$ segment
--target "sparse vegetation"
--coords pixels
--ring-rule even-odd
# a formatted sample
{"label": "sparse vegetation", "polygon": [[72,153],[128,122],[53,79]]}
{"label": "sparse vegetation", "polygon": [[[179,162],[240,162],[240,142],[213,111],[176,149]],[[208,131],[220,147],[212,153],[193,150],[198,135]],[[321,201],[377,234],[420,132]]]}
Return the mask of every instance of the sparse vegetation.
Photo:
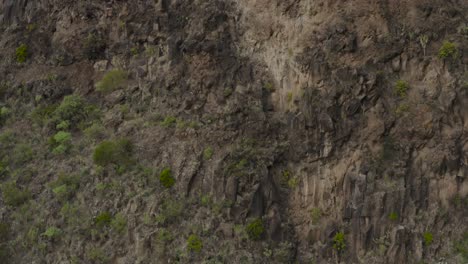
{"label": "sparse vegetation", "polygon": [[400,97],[406,97],[409,86],[407,82],[402,80],[398,80],[395,85],[395,93]]}
{"label": "sparse vegetation", "polygon": [[93,156],[94,163],[100,166],[106,166],[111,164],[116,165],[128,165],[132,163],[132,158],[133,146],[131,142],[127,139],[120,139],[112,141],[103,141],[96,147]]}
{"label": "sparse vegetation", "polygon": [[333,248],[339,252],[340,252],[344,251],[346,247],[345,236],[343,232],[337,232],[333,238]]}
{"label": "sparse vegetation", "polygon": [[126,229],[127,225],[127,221],[125,217],[121,214],[116,214],[114,218],[112,219],[110,224],[113,230],[114,230],[119,233],[123,233]]}
{"label": "sparse vegetation", "polygon": [[426,246],[430,246],[432,244],[433,240],[433,234],[430,232],[426,232],[423,234],[424,244]]}
{"label": "sparse vegetation", "polygon": [[25,44],[21,44],[16,50],[15,54],[16,56],[16,60],[18,63],[22,63],[26,62],[28,55],[28,46]]}
{"label": "sparse vegetation", "polygon": [[27,190],[22,190],[18,188],[15,182],[11,181],[11,182],[4,183],[1,187],[2,195],[4,203],[10,206],[16,207],[20,206],[26,202],[31,198],[31,193]]}
{"label": "sparse vegetation", "polygon": [[71,133],[65,132],[63,131],[59,131],[51,138],[49,143],[52,147],[52,153],[53,153],[57,155],[61,155],[66,153],[70,150],[71,146]]}
{"label": "sparse vegetation", "polygon": [[177,220],[182,214],[184,210],[184,203],[181,201],[180,201],[168,199],[164,200],[160,208],[160,212],[159,213],[156,217],[156,223],[160,225],[165,225],[173,223],[177,221]]}
{"label": "sparse vegetation", "polygon": [[49,227],[42,235],[46,237],[47,239],[52,240],[56,239],[61,236],[62,232],[62,230],[56,227]]}
{"label": "sparse vegetation", "polygon": [[419,38],[419,40],[420,44],[423,49],[423,53],[425,57],[426,55],[426,50],[429,39],[430,38],[426,35],[421,35]]}
{"label": "sparse vegetation", "polygon": [[399,218],[397,213],[395,212],[391,212],[389,215],[389,220],[394,221],[398,220],[398,218]]}
{"label": "sparse vegetation", "polygon": [[264,84],[264,89],[269,92],[273,92],[274,91],[274,87],[272,83],[269,82]]}
{"label": "sparse vegetation", "polygon": [[[69,95],[64,97],[64,98],[60,105],[55,109],[53,113],[53,118],[56,125],[60,124],[63,122],[67,122],[71,128],[76,127],[82,122],[95,113],[95,108],[92,106],[87,104],[84,99],[80,96],[76,95]],[[47,108],[44,110],[49,110]],[[45,113],[47,116],[47,111]]]}
{"label": "sparse vegetation", "polygon": [[261,239],[265,231],[265,228],[262,219],[257,218],[248,223],[245,230],[248,236],[251,240],[257,240]]}
{"label": "sparse vegetation", "polygon": [[0,126],[3,125],[9,116],[10,112],[11,112],[9,108],[5,107],[1,107],[0,110]]}
{"label": "sparse vegetation", "polygon": [[468,232],[464,232],[462,238],[454,243],[455,252],[460,255],[461,255],[462,259],[468,263]]}
{"label": "sparse vegetation", "polygon": [[438,53],[439,58],[444,59],[451,57],[449,58],[456,59],[458,56],[458,51],[456,46],[455,43],[448,41],[444,41],[443,44],[439,50],[439,55]]}
{"label": "sparse vegetation", "polygon": [[311,211],[311,216],[312,224],[318,224],[322,216],[322,214],[323,214],[321,209],[319,208],[313,208]]}
{"label": "sparse vegetation", "polygon": [[210,160],[212,158],[213,154],[213,149],[211,147],[207,147],[207,149],[206,147],[203,153],[203,156],[205,160]]}
{"label": "sparse vegetation", "polygon": [[170,127],[176,124],[177,120],[175,117],[171,116],[167,116],[160,124],[162,125],[160,126],[166,127]]}
{"label": "sparse vegetation", "polygon": [[109,212],[105,211],[106,212],[101,212],[97,217],[96,215],[95,222],[94,220],[96,226],[100,228],[102,228],[110,225],[112,221],[112,216]]}
{"label": "sparse vegetation", "polygon": [[101,81],[99,81],[96,85],[96,90],[100,92],[107,93],[114,91],[118,89],[123,88],[128,78],[128,73],[122,70],[112,70],[105,74]]}
{"label": "sparse vegetation", "polygon": [[202,251],[203,245],[202,241],[197,235],[193,234],[189,236],[187,240],[187,247],[190,252],[194,252],[198,253]]}
{"label": "sparse vegetation", "polygon": [[104,52],[106,48],[106,46],[105,42],[99,35],[92,33],[88,35],[88,36],[84,41],[83,45],[84,47],[83,52],[84,50],[84,55],[90,60],[95,60],[100,58]]}
{"label": "sparse vegetation", "polygon": [[409,105],[405,103],[400,103],[402,104],[399,104],[397,108],[395,110],[395,114],[399,116],[401,116],[405,113],[407,113],[410,109]]}
{"label": "sparse vegetation", "polygon": [[160,183],[166,188],[171,188],[175,183],[175,179],[172,175],[171,169],[170,168],[166,168],[162,170],[159,177]]}
{"label": "sparse vegetation", "polygon": [[287,102],[290,103],[293,101],[293,93],[292,92],[288,92],[287,95],[286,99],[287,97]]}

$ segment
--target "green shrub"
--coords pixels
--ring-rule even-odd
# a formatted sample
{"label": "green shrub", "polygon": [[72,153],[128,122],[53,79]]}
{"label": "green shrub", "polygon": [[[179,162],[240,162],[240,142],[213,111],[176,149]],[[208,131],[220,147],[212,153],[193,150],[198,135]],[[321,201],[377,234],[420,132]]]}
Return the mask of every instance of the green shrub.
{"label": "green shrub", "polygon": [[17,187],[15,182],[7,182],[1,186],[2,194],[5,204],[16,207],[21,205],[28,201],[31,197],[30,191],[26,190],[22,190]]}
{"label": "green shrub", "polygon": [[212,158],[213,154],[213,149],[210,147],[209,147],[205,149],[203,153],[203,156],[205,160],[210,160]]}
{"label": "green shrub", "polygon": [[402,80],[398,80],[396,83],[395,88],[395,92],[398,96],[403,97],[405,97],[409,88],[409,86],[407,82]]}
{"label": "green shrub", "polygon": [[61,121],[58,125],[57,123],[56,129],[61,130],[65,130],[69,129],[71,124],[70,123],[68,120],[64,120],[66,121]]}
{"label": "green shrub", "polygon": [[54,118],[54,113],[58,106],[57,104],[50,104],[52,105],[40,106],[37,107],[31,112],[30,117],[34,123],[41,125],[41,126],[45,124],[49,121]]}
{"label": "green shrub", "polygon": [[197,235],[193,234],[189,236],[187,240],[187,247],[190,252],[194,252],[198,253],[202,251],[203,245],[202,241]]}
{"label": "green shrub", "polygon": [[89,127],[87,128],[83,131],[85,136],[88,140],[99,140],[105,137],[106,132],[105,128],[102,124],[98,123],[94,123]]}
{"label": "green shrub", "polygon": [[343,251],[346,248],[345,237],[343,232],[339,232],[337,233],[336,233],[333,239],[333,248],[339,252]]}
{"label": "green shrub", "polygon": [[26,60],[28,56],[28,49],[27,45],[23,44],[22,44],[17,48],[16,49],[16,53],[15,51],[16,56],[16,60],[18,63],[22,63],[26,62]]}
{"label": "green shrub", "polygon": [[248,236],[251,240],[257,240],[261,239],[265,231],[265,228],[262,220],[258,218],[253,220],[246,226],[246,232]]}
{"label": "green shrub", "polygon": [[62,234],[62,230],[58,228],[54,227],[49,227],[42,235],[46,237],[51,240],[57,239]]}
{"label": "green shrub", "polygon": [[171,188],[175,183],[175,179],[172,175],[171,169],[167,168],[165,168],[165,169],[161,171],[159,179],[160,179],[160,183],[166,188]]}
{"label": "green shrub", "polygon": [[69,194],[68,190],[67,185],[62,185],[53,189],[53,192],[60,200],[65,199],[67,198]]}
{"label": "green shrub", "polygon": [[57,155],[66,154],[64,153],[68,152],[71,147],[71,133],[66,132],[62,131],[59,131],[50,139],[49,144],[51,144],[52,148],[52,153],[56,154]]}
{"label": "green shrub", "polygon": [[125,217],[123,215],[119,214],[118,214],[113,218],[115,219],[112,219],[110,224],[112,228],[113,229],[119,233],[123,233],[126,229],[127,225],[127,221]]}
{"label": "green shrub", "polygon": [[398,220],[398,214],[395,212],[393,212],[389,214],[389,218],[391,221],[395,221]]}
{"label": "green shrub", "polygon": [[432,244],[433,240],[433,234],[430,232],[426,232],[423,234],[424,244],[426,246],[430,246]]}
{"label": "green shrub", "polygon": [[102,228],[110,225],[112,221],[112,215],[108,212],[103,212],[96,216],[94,223],[95,222],[96,227]]}
{"label": "green shrub", "polygon": [[452,59],[456,59],[458,56],[458,52],[457,48],[455,44],[449,41],[444,41],[442,46],[439,50],[439,58],[445,59],[446,58],[451,57]]}
{"label": "green shrub", "polygon": [[123,88],[128,78],[128,74],[124,71],[120,70],[113,70],[111,71],[110,71],[104,75],[103,79],[96,84],[96,89],[97,91],[106,93],[114,91],[118,89]]}
{"label": "green shrub", "polygon": [[59,106],[55,110],[53,114],[56,124],[59,124],[66,121],[71,125],[76,125],[75,126],[86,119],[88,110],[84,99],[77,95],[68,95],[70,96],[65,96],[63,100]]}
{"label": "green shrub", "polygon": [[55,196],[61,201],[65,201],[71,198],[75,193],[78,190],[80,182],[80,178],[77,176],[71,175],[71,176],[63,174],[60,174],[57,180],[51,183],[50,184],[49,186],[52,190]]}
{"label": "green shrub", "polygon": [[104,166],[112,164],[117,165],[128,165],[132,162],[131,157],[132,159],[133,146],[131,142],[127,139],[120,139],[113,141],[104,141],[99,144],[96,148],[93,155],[93,159],[95,163],[100,166]]}

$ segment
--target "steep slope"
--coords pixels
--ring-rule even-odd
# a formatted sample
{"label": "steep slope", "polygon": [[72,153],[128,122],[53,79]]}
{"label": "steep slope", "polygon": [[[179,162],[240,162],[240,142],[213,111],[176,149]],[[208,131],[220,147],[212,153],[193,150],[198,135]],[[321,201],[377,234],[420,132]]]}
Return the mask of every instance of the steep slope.
{"label": "steep slope", "polygon": [[1,183],[0,216],[0,260],[4,263],[466,263],[468,259],[468,136],[467,131],[468,105],[468,3],[464,1],[413,1],[187,0],[91,1],[37,0],[0,0],[0,175]]}

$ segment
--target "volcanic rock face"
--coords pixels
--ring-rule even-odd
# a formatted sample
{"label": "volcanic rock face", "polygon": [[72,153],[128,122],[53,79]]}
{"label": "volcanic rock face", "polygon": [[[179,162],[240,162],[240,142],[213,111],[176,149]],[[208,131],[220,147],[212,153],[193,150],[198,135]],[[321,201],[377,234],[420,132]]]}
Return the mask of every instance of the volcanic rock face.
{"label": "volcanic rock face", "polygon": [[[467,263],[468,259],[468,55],[468,1],[431,0],[393,1],[293,0],[82,0],[0,0],[0,178],[2,195],[0,201],[0,263]],[[96,157],[107,145],[103,158]]]}

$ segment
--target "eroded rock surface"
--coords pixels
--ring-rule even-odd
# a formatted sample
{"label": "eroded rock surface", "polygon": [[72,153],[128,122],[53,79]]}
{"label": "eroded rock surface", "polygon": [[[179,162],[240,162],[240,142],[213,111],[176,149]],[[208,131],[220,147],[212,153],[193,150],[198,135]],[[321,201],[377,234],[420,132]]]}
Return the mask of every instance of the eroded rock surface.
{"label": "eroded rock surface", "polygon": [[[468,133],[468,45],[468,2],[435,0],[400,1],[206,0],[72,1],[56,0],[0,0],[0,178],[3,186],[0,202],[0,260],[5,263],[466,263],[468,259]],[[132,162],[97,166],[92,158],[96,147],[101,141],[126,138],[133,144]],[[79,124],[57,122],[57,106],[72,93],[85,101]],[[108,92],[99,91],[99,82],[116,69],[125,73],[125,79]],[[253,240],[246,228],[256,218],[264,223],[259,238]],[[176,184],[168,189],[160,184],[160,172],[169,167]],[[195,250],[187,239],[194,234],[202,241],[202,250]],[[56,133],[71,133],[63,152]],[[26,45],[26,61],[19,60],[21,44]]]}

